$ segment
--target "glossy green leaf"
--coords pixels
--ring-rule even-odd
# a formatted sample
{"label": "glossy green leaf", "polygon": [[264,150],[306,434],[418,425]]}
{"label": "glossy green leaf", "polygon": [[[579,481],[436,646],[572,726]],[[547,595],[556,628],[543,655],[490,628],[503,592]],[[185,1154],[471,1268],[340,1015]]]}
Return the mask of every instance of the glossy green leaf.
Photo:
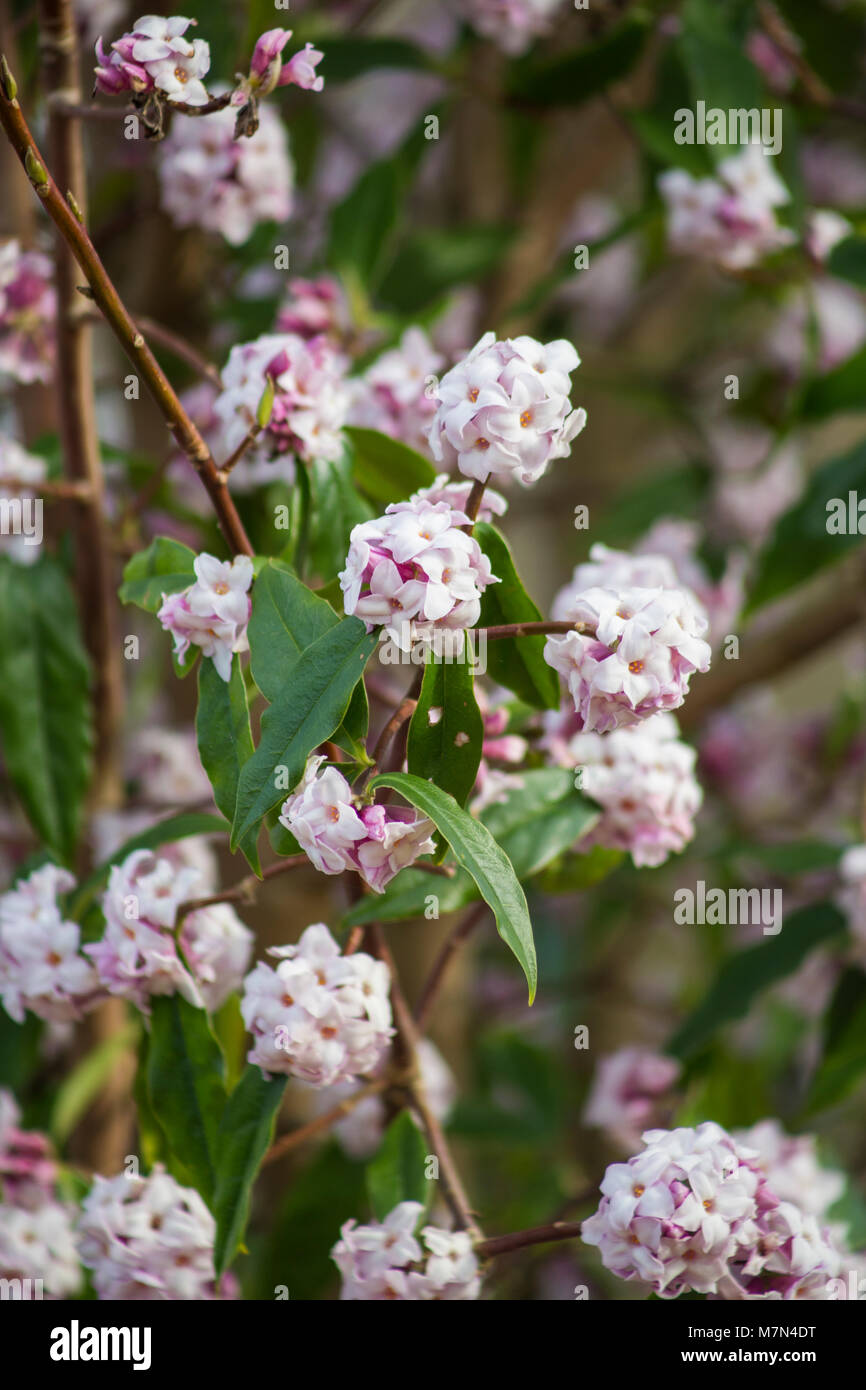
{"label": "glossy green leaf", "polygon": [[[558,674],[544,661],[545,636],[520,637],[489,640],[485,648],[486,671],[490,678],[514,692],[527,704],[543,709],[557,709],[561,701]],[[483,595],[479,627],[541,620],[542,614],[526,592],[517,572],[507,542],[496,528],[486,523],[476,523],[474,534],[491,563],[492,572],[501,582],[488,586]]]}
{"label": "glossy green leaf", "polygon": [[247,1065],[224,1110],[217,1141],[217,1166],[214,1210],[217,1226],[215,1245],[215,1268],[218,1276],[229,1266],[243,1237],[248,1217],[252,1189],[262,1161],[272,1140],[276,1118],[288,1078],[281,1076],[265,1078],[259,1066]]}
{"label": "glossy green leaf", "polygon": [[418,1202],[426,1209],[432,1199],[434,1183],[425,1176],[428,1144],[408,1112],[404,1110],[389,1125],[379,1150],[367,1166],[367,1188],[376,1219],[382,1222],[398,1203],[409,1201]]}
{"label": "glossy green leaf", "polygon": [[[229,682],[224,681],[211,661],[203,661],[199,669],[196,726],[198,749],[202,765],[210,780],[217,806],[229,820],[233,817],[241,771],[254,752],[246,692],[239,655],[232,657],[231,676]],[[258,831],[254,828],[239,845],[255,873],[260,873],[260,867],[257,845]]]}
{"label": "glossy green leaf", "polygon": [[178,994],[153,997],[147,1068],[147,1085],[153,1111],[164,1134],[170,1155],[178,1160],[208,1205],[212,1205],[218,1168],[220,1122],[226,1102],[224,1059],[204,1010],[194,1007]]}
{"label": "glossy green leaf", "polygon": [[414,492],[433,483],[436,475],[434,467],[420,454],[401,442],[375,430],[358,427],[349,427],[345,431],[353,446],[353,471],[356,484],[365,494],[378,503],[387,504],[407,499]]}
{"label": "glossy green leaf", "polygon": [[409,772],[429,780],[456,799],[459,805],[464,805],[475,783],[481,756],[484,725],[475,697],[473,669],[468,660],[436,660],[432,657],[425,663],[421,692],[409,728],[407,750]]}
{"label": "glossy green leaf", "polygon": [[453,798],[439,788],[410,774],[393,773],[378,775],[370,784],[371,790],[378,786],[391,787],[431,819],[450,846],[457,861],[475,881],[482,896],[494,912],[498,932],[515,955],[523,970],[529,986],[529,1003],[534,1000],[537,982],[537,968],[532,928],[525,896],[510,860],[483,824],[469,816]]}
{"label": "glossy green leaf", "polygon": [[119,593],[121,602],[134,604],[150,612],[156,612],[162,605],[163,595],[181,591],[196,582],[193,564],[197,553],[178,541],[164,537],[156,537],[146,549],[133,556],[124,569],[124,578]]}
{"label": "glossy green leaf", "polygon": [[309,470],[313,507],[309,546],[309,567],[323,582],[332,580],[344,568],[349,549],[349,537],[354,526],[371,518],[373,514],[371,507],[359,494],[354,483],[352,451],[350,446],[338,460],[315,460]]}

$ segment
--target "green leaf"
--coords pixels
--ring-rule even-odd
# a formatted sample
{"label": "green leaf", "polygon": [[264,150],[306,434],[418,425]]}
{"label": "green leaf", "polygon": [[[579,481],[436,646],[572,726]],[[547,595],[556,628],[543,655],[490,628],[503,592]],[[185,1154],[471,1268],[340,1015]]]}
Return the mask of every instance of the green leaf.
{"label": "green leaf", "polygon": [[0,563],[0,742],[6,770],[30,822],[46,846],[67,864],[72,860],[76,846],[84,798],[90,780],[93,737],[90,665],[81,639],[75,602],[64,571],[54,559],[45,555],[34,565],[25,568],[4,557]]}
{"label": "green leaf", "polygon": [[412,493],[433,483],[436,475],[434,467],[420,454],[406,445],[378,431],[359,427],[349,427],[345,431],[353,446],[353,470],[356,485],[375,502],[387,504],[406,499]]}
{"label": "green leaf", "polygon": [[378,291],[377,299],[397,314],[415,316],[455,287],[484,278],[495,270],[514,239],[514,228],[493,224],[460,227],[456,229],[427,229],[415,231],[403,241]]}
{"label": "green leaf", "polygon": [[431,655],[425,664],[421,691],[409,728],[407,748],[409,772],[428,779],[455,798],[459,805],[464,805],[474,785],[480,763],[484,728],[482,717],[475,698],[473,671],[466,654],[465,634],[460,660],[436,660]]}
{"label": "green leaf", "polygon": [[212,1207],[218,1167],[220,1122],[226,1102],[224,1060],[205,1011],[190,1004],[181,995],[153,997],[147,1068],[147,1084],[153,1111],[164,1133],[172,1158],[176,1158],[208,1205]]}
{"label": "green leaf", "polygon": [[286,1077],[265,1078],[258,1066],[248,1065],[228,1100],[223,1113],[217,1144],[217,1168],[214,1210],[217,1226],[215,1244],[215,1265],[217,1277],[229,1266],[243,1237],[248,1217],[252,1189],[262,1161],[272,1139],[276,1118],[287,1081]]}
{"label": "green leaf", "polygon": [[862,411],[866,391],[866,345],[833,369],[818,376],[807,385],[800,402],[800,412],[806,421],[824,419],[837,413]]}
{"label": "green leaf", "polygon": [[157,536],[146,549],[133,556],[124,569],[124,581],[119,591],[120,602],[134,604],[150,612],[156,612],[161,606],[164,594],[179,592],[196,582],[193,564],[197,553],[176,540]]}
{"label": "green leaf", "polygon": [[515,955],[523,970],[529,986],[529,1003],[533,1003],[537,982],[537,967],[531,922],[525,896],[510,860],[483,824],[469,816],[446,792],[410,774],[394,773],[376,776],[369,785],[370,791],[379,786],[390,787],[430,818],[450,845],[457,861],[475,881],[482,896],[494,912],[498,932]]}
{"label": "green leaf", "polygon": [[[756,68],[746,54],[725,7],[712,0],[686,0],[680,15],[681,30],[678,45],[690,82],[693,107],[700,99],[708,108],[720,108],[726,113],[732,109],[762,109],[762,89]],[[712,157],[718,161],[731,152],[731,146],[723,144],[709,146]]]}
{"label": "green leaf", "polygon": [[368,503],[359,495],[354,484],[352,453],[349,447],[337,461],[318,459],[310,466],[309,473],[314,510],[309,543],[309,557],[311,569],[325,582],[331,580],[344,568],[349,548],[349,536],[354,526],[371,518],[374,514]]}
{"label": "green leaf", "polygon": [[428,1145],[409,1113],[404,1110],[389,1125],[379,1150],[367,1166],[367,1188],[376,1219],[382,1222],[398,1204],[405,1201],[419,1202],[426,1209],[432,1197],[432,1183],[425,1175]]}
{"label": "green leaf", "polygon": [[[240,773],[254,751],[245,686],[239,655],[235,654],[232,659],[231,676],[228,682],[224,681],[211,661],[202,662],[199,669],[196,726],[198,749],[202,764],[210,780],[217,806],[228,819],[233,818]],[[257,846],[258,832],[255,828],[241,842],[240,847],[254,871],[261,873]]]}
{"label": "green leaf", "polygon": [[[545,637],[534,635],[529,637],[497,639],[486,643],[486,670],[491,679],[513,691],[527,704],[543,709],[557,709],[560,702],[559,680],[556,673],[544,660]],[[493,574],[502,582],[488,586],[482,597],[480,627],[540,620],[542,615],[525,590],[516,570],[507,542],[496,528],[486,523],[476,523],[473,533],[490,561]]]}
{"label": "green leaf", "polygon": [[[361,679],[367,661],[377,642],[376,633],[367,634],[364,624],[354,617],[343,619],[309,646],[294,665],[291,684],[263,714],[260,745],[241,773],[231,843],[233,849],[301,779],[309,753],[331,737],[343,721],[354,688]],[[279,778],[274,775],[277,768],[284,769]]]}
{"label": "green leaf", "polygon": [[579,48],[550,61],[540,62],[533,58],[513,64],[508,96],[514,100],[534,106],[578,106],[622,78],[634,67],[651,32],[644,16],[634,16],[625,19],[597,42],[584,44]]}
{"label": "green leaf", "polygon": [[866,238],[854,234],[845,238],[834,246],[827,260],[827,269],[830,274],[847,280],[861,287],[866,287]]}
{"label": "green leaf", "polygon": [[[853,534],[847,530],[847,517],[850,492],[866,495],[866,441],[847,454],[820,467],[811,477],[800,501],[780,518],[770,539],[759,555],[756,575],[746,609],[747,614],[813,576],[817,571],[841,559],[855,546],[862,543],[863,537],[857,530],[857,502],[854,503],[855,523]],[[846,530],[839,534],[831,534],[827,529],[834,521],[837,501],[840,505]]]}
{"label": "green leaf", "polygon": [[843,1100],[863,1079],[866,1072],[866,973],[857,968],[848,968],[841,977],[836,987],[826,1020],[822,1055],[810,1083],[805,1109],[807,1114],[827,1108]]}
{"label": "green leaf", "polygon": [[[755,998],[776,983],[794,973],[813,950],[844,931],[845,923],[843,916],[833,904],[826,902],[795,911],[783,924],[779,934],[724,960],[716,978],[702,1002],[677,1031],[665,1050],[683,1059],[689,1058],[701,1050],[722,1027],[746,1015]],[[707,927],[698,927],[694,930],[706,931]]]}
{"label": "green leaf", "polygon": [[[521,774],[522,787],[513,791],[505,802],[486,809],[480,817],[511,862],[518,879],[523,880],[537,873],[588,831],[598,818],[598,808],[574,791],[572,775],[562,769],[538,769]],[[344,917],[344,925],[349,927],[375,920],[399,920],[423,915],[430,893],[435,893],[441,914],[455,910],[477,899],[480,893],[470,874],[460,869],[453,879],[443,879],[432,886],[429,874],[407,868],[387,889],[384,895],[362,901]]]}
{"label": "green leaf", "polygon": [[[328,602],[314,593],[278,561],[269,561],[260,574],[253,591],[252,612],[248,631],[251,653],[251,669],[256,684],[268,701],[273,703],[286,693],[303,652],[319,638],[336,627],[341,620]],[[353,693],[341,730],[335,736],[335,740],[354,754],[367,733],[368,709],[365,689],[359,685]]]}

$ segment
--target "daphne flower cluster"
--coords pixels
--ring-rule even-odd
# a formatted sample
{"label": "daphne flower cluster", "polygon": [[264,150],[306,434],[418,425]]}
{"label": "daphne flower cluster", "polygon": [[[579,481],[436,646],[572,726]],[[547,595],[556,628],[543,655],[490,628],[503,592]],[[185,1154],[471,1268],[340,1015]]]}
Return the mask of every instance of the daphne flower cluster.
{"label": "daphne flower cluster", "polygon": [[325,760],[321,755],[309,758],[302,783],[281,807],[280,823],[294,835],[301,847],[320,872],[331,875],[354,870],[376,892],[382,892],[394,876],[423,855],[434,852],[433,823],[413,809],[365,803],[353,795],[350,785],[336,767],[320,768]]}
{"label": "daphne flower cluster", "polygon": [[0,371],[25,384],[50,379],[54,361],[54,325],[56,314],[56,298],[51,260],[40,252],[23,250],[17,241],[9,240],[0,245]]}
{"label": "daphne flower cluster", "polygon": [[257,40],[251,62],[249,81],[252,89],[258,96],[265,96],[278,87],[292,85],[317,92],[323,90],[324,78],[315,71],[324,54],[313,47],[309,42],[286,62],[282,58],[283,52],[292,35],[292,30],[276,28],[263,33]]}
{"label": "daphne flower cluster", "polygon": [[57,1200],[55,1189],[57,1170],[47,1138],[37,1131],[25,1131],[20,1128],[20,1110],[11,1092],[0,1088],[0,1279],[40,1280],[36,1287],[54,1299],[77,1293],[82,1277],[72,1228],[74,1208]]}
{"label": "daphne flower cluster", "polygon": [[[317,459],[336,460],[343,450],[341,431],[347,416],[351,396],[343,374],[343,359],[324,336],[306,340],[294,334],[273,334],[233,347],[222,376],[224,386],[213,407],[222,425],[226,449],[232,453],[254,428],[260,403],[269,385],[274,393],[269,421],[250,452],[251,457],[268,462],[294,456],[307,463]],[[290,482],[294,475],[292,469],[284,476]]]}
{"label": "daphne flower cluster", "polygon": [[126,998],[146,1012],[150,996],[179,993],[193,1005],[215,1011],[241,983],[251,955],[252,936],[228,903],[214,904],[188,913],[183,919],[179,937],[182,959],[174,937],[180,904],[202,894],[202,875],[193,867],[181,867],[146,850],[138,850],[112,869],[102,903],[106,926],[102,940],[84,948],[96,966],[101,983],[109,993]]}
{"label": "daphne flower cluster", "polygon": [[179,227],[196,226],[219,234],[235,247],[247,241],[257,224],[268,221],[283,222],[291,213],[294,176],[285,128],[276,113],[267,106],[259,112],[259,126],[254,140],[234,140],[235,115],[228,107],[194,120],[175,121],[161,148],[158,169],[162,205]]}
{"label": "daphne flower cluster", "polygon": [[624,1280],[635,1280],[668,1299],[688,1290],[723,1298],[817,1299],[831,1297],[827,1287],[841,1269],[842,1256],[827,1230],[793,1201],[783,1201],[773,1189],[754,1149],[745,1147],[715,1123],[704,1123],[693,1129],[649,1130],[643,1136],[645,1148],[627,1163],[610,1165],[601,1184],[602,1198],[598,1211],[582,1224],[583,1241],[598,1247],[604,1265]]}
{"label": "daphne flower cluster", "polygon": [[680,1073],[680,1064],[674,1059],[641,1048],[627,1047],[600,1059],[597,1065],[591,1090],[582,1115],[583,1124],[604,1130],[623,1150],[630,1151],[639,1146],[642,1132],[664,1117],[665,1104]]}
{"label": "daphne flower cluster", "polygon": [[219,674],[227,683],[230,679],[233,654],[248,651],[247,627],[251,610],[251,600],[248,593],[253,577],[252,561],[246,556],[238,556],[231,562],[222,562],[204,552],[194,560],[195,583],[181,592],[165,595],[157,616],[162,626],[174,638],[174,654],[179,661],[184,659],[191,645],[199,646],[206,657],[211,658]]}
{"label": "daphne flower cluster", "polygon": [[660,865],[673,853],[681,851],[695,836],[695,818],[702,803],[702,790],[695,777],[696,751],[681,740],[675,718],[660,712],[632,727],[622,727],[603,735],[578,729],[579,718],[571,711],[546,716],[546,733],[542,744],[558,765],[581,769],[580,789],[602,808],[600,820],[580,839],[581,852],[595,845],[629,852],[636,867]]}
{"label": "daphne flower cluster", "polygon": [[338,280],[326,274],[312,279],[296,277],[289,281],[288,293],[277,314],[276,331],[280,334],[290,334],[309,339],[324,335],[339,343],[349,328],[349,312],[345,294]]}
{"label": "daphne flower cluster", "polygon": [[673,251],[710,261],[727,270],[749,269],[770,253],[790,245],[795,239],[793,231],[778,224],[776,210],[791,201],[789,193],[772,168],[769,157],[760,144],[749,144],[743,152],[726,159],[719,164],[716,177],[696,179],[683,169],[668,170],[659,179],[659,189],[668,211],[668,238]]}
{"label": "daphne flower cluster", "polygon": [[585,425],[586,411],[570,408],[571,374],[581,361],[573,345],[562,339],[544,345],[527,335],[498,342],[491,331],[482,337],[469,354],[444,376],[438,386],[438,408],[428,435],[433,457],[467,476],[484,482],[490,477],[506,482],[517,481],[526,486],[541,477],[552,460],[569,456],[572,441]]}
{"label": "daphne flower cluster", "polygon": [[692,673],[709,669],[711,650],[703,636],[709,626],[700,604],[690,592],[678,585],[672,565],[663,556],[629,556],[594,545],[589,564],[577,567],[571,584],[559,593],[553,607],[553,617],[580,625],[583,630],[548,638],[544,659],[560,673],[572,697],[581,730],[602,733],[637,722],[659,711],[676,709],[684,702]]}
{"label": "daphne flower cluster", "polygon": [[437,410],[435,387],[444,359],[435,349],[423,329],[411,326],[403,334],[399,346],[385,353],[373,362],[354,384],[354,397],[349,419],[350,424],[379,430],[420,451],[425,452],[431,421]]}
{"label": "daphne flower cluster", "polygon": [[424,1208],[418,1202],[402,1202],[391,1211],[383,1222],[360,1226],[352,1219],[341,1226],[341,1238],[333,1248],[332,1256],[342,1275],[341,1301],[402,1301],[473,1300],[478,1298],[480,1289],[477,1261],[469,1234],[464,1231],[454,1233],[432,1226],[424,1227],[416,1239],[415,1230]]}
{"label": "daphne flower cluster", "polygon": [[355,526],[350,535],[350,550],[340,578],[345,612],[363,619],[369,631],[380,625],[401,650],[409,650],[415,637],[424,636],[428,626],[455,631],[475,626],[481,614],[481,595],[488,585],[497,581],[476,539],[460,528],[468,523],[467,517],[444,502],[432,503],[420,498],[388,506],[384,516]]}
{"label": "daphne flower cluster", "polygon": [[95,971],[80,950],[80,929],[76,923],[65,919],[57,898],[75,886],[74,877],[67,871],[47,863],[0,897],[0,998],[7,1013],[18,1023],[22,1023],[27,1010],[46,1020],[61,1022],[80,1019],[102,994]]}
{"label": "daphne flower cluster", "polygon": [[121,1301],[208,1301],[217,1297],[213,1259],[215,1221],[197,1191],[183,1187],[158,1164],[148,1177],[121,1173],[111,1179],[98,1175],[83,1203],[79,1227],[79,1247],[83,1263],[90,1269],[98,1299]]}
{"label": "daphne flower cluster", "polygon": [[552,27],[555,12],[560,8],[562,0],[463,0],[463,10],[470,24],[481,35],[492,40],[508,55],[519,55],[524,53],[534,40],[549,33]]}
{"label": "daphne flower cluster", "polygon": [[206,41],[184,39],[185,32],[197,21],[180,16],[165,17],[147,14],[135,22],[133,28],[106,49],[101,37],[96,44],[97,61],[95,89],[110,96],[124,91],[138,94],[161,93],[169,100],[191,106],[204,106],[210,98],[202,80],[210,68],[210,49]]}
{"label": "daphne flower cluster", "polygon": [[389,995],[390,981],[387,965],[360,951],[345,957],[326,926],[320,923],[307,927],[296,946],[271,948],[268,953],[280,961],[275,969],[260,961],[245,980],[241,1008],[244,1021],[255,1042],[247,1058],[267,1073],[289,1074],[316,1086],[330,1086],[373,1072],[380,1063],[393,1033]]}

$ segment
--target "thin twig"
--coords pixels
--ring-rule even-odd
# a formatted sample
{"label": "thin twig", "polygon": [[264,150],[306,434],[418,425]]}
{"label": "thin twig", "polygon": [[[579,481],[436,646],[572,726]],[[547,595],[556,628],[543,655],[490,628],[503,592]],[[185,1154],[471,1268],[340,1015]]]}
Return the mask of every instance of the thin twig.
{"label": "thin twig", "polygon": [[405,722],[411,719],[417,707],[417,699],[407,695],[400,703],[387,722],[380,734],[372,751],[371,756],[374,763],[378,765],[391,742]]}
{"label": "thin twig", "polygon": [[0,492],[7,493],[26,492],[35,496],[60,499],[71,499],[88,502],[93,496],[92,484],[85,480],[43,480],[39,482],[25,481],[20,478],[0,476]]}
{"label": "thin twig", "polygon": [[543,634],[566,634],[573,631],[587,635],[595,635],[591,624],[567,621],[549,621],[545,620],[511,624],[497,625],[474,630],[478,632],[483,632],[488,640],[522,637]]}
{"label": "thin twig", "polygon": [[393,1083],[388,1075],[366,1082],[355,1092],[328,1110],[301,1127],[280,1137],[267,1152],[262,1163],[263,1167],[279,1159],[328,1130],[356,1108],[363,1100],[380,1093]]}
{"label": "thin twig", "polygon": [[469,524],[461,529],[471,532],[478,515],[490,474],[485,480],[474,479],[465,508],[465,513],[469,519]]}
{"label": "thin twig", "polygon": [[177,333],[147,316],[138,316],[137,320],[139,327],[150,339],[159,344],[193,369],[196,373],[216,386],[221,387],[221,379],[219,369],[206,358],[187,340]]}
{"label": "thin twig", "polygon": [[310,861],[304,853],[282,859],[264,869],[260,878],[254,874],[248,875],[236,884],[209,896],[187,900],[179,904],[176,920],[176,926],[190,913],[220,903],[252,903],[259,884],[283,873],[305,866],[309,866]]}
{"label": "thin twig", "polygon": [[475,1250],[477,1255],[482,1258],[491,1258],[536,1244],[580,1238],[582,1222],[556,1222],[501,1236],[476,1241]]}
{"label": "thin twig", "polygon": [[138,372],[142,376],[181,448],[192,461],[212,501],[226,539],[234,553],[253,555],[253,549],[225,483],[220,477],[210,450],[182,405],[145,339],[124,305],[81,222],[49,172],[25,120],[15,93],[17,88],[7,66],[0,84],[0,123],[37,193],[87,279],[89,293],[102,311]]}
{"label": "thin twig", "polygon": [[220,476],[226,480],[233,469],[257,440],[265,427],[257,422],[250,430],[227,460],[220,467]]}

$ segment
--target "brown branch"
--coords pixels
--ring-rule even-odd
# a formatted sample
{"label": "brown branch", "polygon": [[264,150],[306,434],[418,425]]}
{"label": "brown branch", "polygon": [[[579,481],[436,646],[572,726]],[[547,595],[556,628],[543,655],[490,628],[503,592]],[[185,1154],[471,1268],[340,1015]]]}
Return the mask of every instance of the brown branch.
{"label": "brown branch", "polygon": [[249,431],[227,460],[220,467],[220,474],[225,480],[234,468],[256,441],[265,427],[257,422]]}
{"label": "brown branch", "polygon": [[279,860],[262,871],[261,879],[254,874],[248,875],[236,884],[209,896],[187,900],[179,904],[175,924],[179,925],[185,917],[191,913],[207,907],[222,903],[252,903],[259,884],[281,874],[310,864],[308,857],[302,853]]}
{"label": "brown branch", "polygon": [[286,1134],[275,1141],[264,1157],[262,1167],[279,1159],[328,1130],[354,1110],[360,1102],[385,1090],[392,1083],[388,1075],[366,1082],[355,1092],[328,1110],[301,1127]]}
{"label": "brown branch", "polygon": [[415,1011],[415,1023],[420,1033],[424,1032],[449,966],[453,957],[483,919],[486,911],[486,904],[478,903],[461,920],[446,939],[437,956],[422,990],[421,996]]}
{"label": "brown branch", "polygon": [[493,640],[543,634],[566,634],[573,631],[587,635],[595,635],[591,624],[577,622],[544,620],[513,624],[497,625],[474,630],[485,633],[488,640]]}
{"label": "brown branch", "polygon": [[374,763],[378,764],[389,746],[405,722],[411,719],[417,707],[417,699],[407,695],[400,703],[387,722],[377,740],[371,755]]}
{"label": "brown branch", "polygon": [[477,1255],[482,1258],[491,1258],[536,1244],[580,1238],[582,1222],[554,1222],[549,1224],[501,1236],[476,1241],[475,1250]]}
{"label": "brown branch", "polygon": [[180,447],[192,461],[212,501],[226,539],[233,552],[250,555],[254,553],[226,484],[221,478],[211,453],[177,396],[142,334],[122,302],[74,208],[63,195],[49,172],[25,120],[16,96],[17,88],[8,67],[4,67],[0,88],[0,123],[37,193],[87,279],[90,295],[102,311],[134,366],[143,378]]}
{"label": "brown branch", "polygon": [[17,478],[0,476],[0,491],[7,493],[26,492],[35,496],[55,499],[87,501],[93,497],[92,485],[86,480],[43,480],[39,482],[27,481]]}

